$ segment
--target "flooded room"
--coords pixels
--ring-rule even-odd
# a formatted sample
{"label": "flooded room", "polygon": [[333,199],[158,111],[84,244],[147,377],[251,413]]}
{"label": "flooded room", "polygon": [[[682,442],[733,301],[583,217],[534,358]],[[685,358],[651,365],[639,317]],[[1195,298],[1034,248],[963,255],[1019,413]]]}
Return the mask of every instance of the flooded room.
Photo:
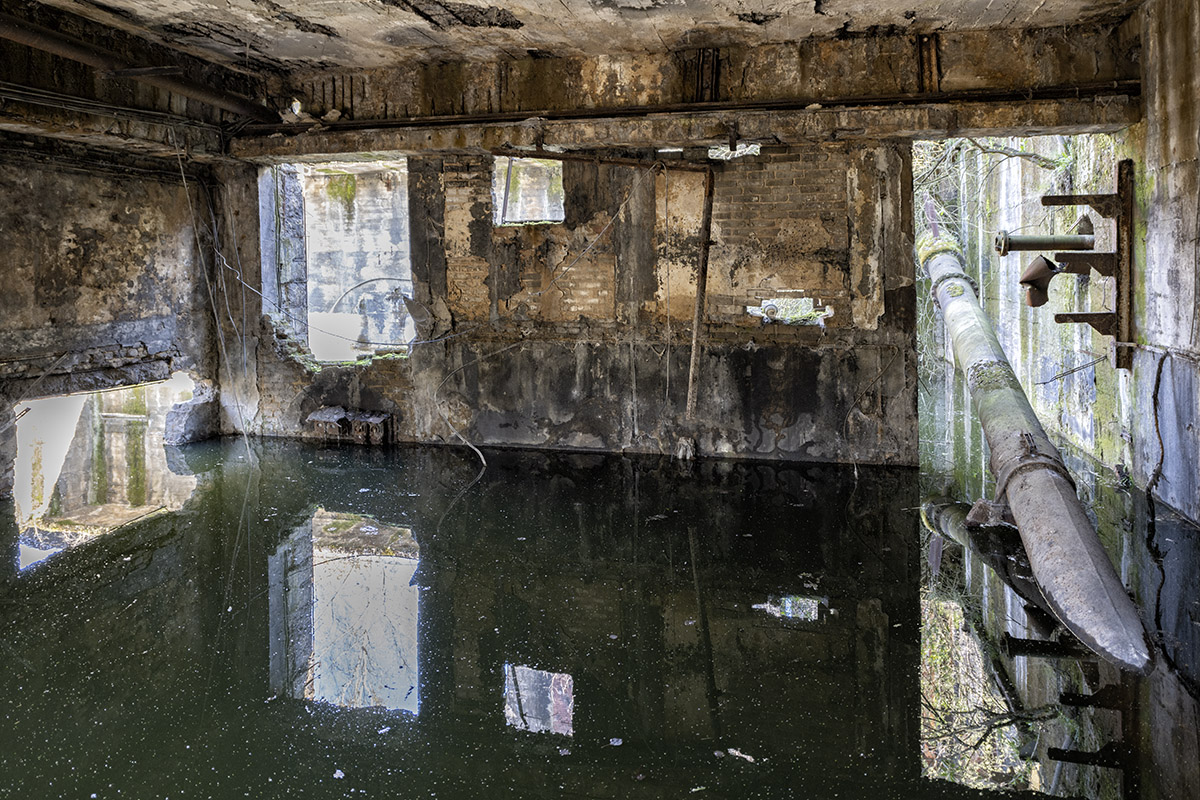
{"label": "flooded room", "polygon": [[1200,6],[1163,0],[780,2],[773,0],[365,0],[361,2],[0,0],[0,380],[0,796],[39,798],[789,798],[1190,800],[1200,793]]}

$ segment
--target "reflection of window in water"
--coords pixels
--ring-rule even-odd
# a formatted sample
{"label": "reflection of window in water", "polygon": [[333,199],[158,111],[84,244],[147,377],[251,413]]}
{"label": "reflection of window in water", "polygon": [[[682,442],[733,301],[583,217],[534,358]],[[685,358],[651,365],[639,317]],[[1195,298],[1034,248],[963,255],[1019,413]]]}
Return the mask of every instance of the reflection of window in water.
{"label": "reflection of window in water", "polygon": [[766,603],[756,604],[751,607],[757,610],[762,610],[775,617],[808,621],[816,621],[820,619],[820,610],[822,605],[828,603],[825,598],[810,597],[795,595],[772,597]]}
{"label": "reflection of window in water", "polygon": [[508,725],[533,732],[549,732],[573,736],[573,680],[570,674],[548,672],[518,665],[505,664],[505,718]]}
{"label": "reflection of window in water", "polygon": [[179,372],[175,378],[165,382],[113,390],[24,401],[15,405],[18,450],[14,468],[14,491],[17,523],[20,529],[20,569],[26,567],[162,509],[179,510],[195,489],[196,477],[175,475],[167,465],[163,444],[168,412],[175,404],[192,398],[192,381]]}
{"label": "reflection of window in water", "polygon": [[419,590],[412,582],[419,560],[419,548],[409,529],[384,525],[368,517],[318,510],[309,522],[282,543],[269,562],[270,583],[271,682],[274,691],[294,698],[325,702],[345,707],[381,707],[418,713],[417,629]]}

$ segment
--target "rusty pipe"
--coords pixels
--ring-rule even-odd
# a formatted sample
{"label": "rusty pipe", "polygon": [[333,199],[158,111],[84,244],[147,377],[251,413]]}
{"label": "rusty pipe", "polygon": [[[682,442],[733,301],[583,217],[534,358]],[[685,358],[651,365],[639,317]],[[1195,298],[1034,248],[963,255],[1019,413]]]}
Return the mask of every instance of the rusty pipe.
{"label": "rusty pipe", "polygon": [[700,356],[700,334],[703,323],[706,300],[706,288],[712,226],[712,216],[715,188],[715,174],[712,167],[708,167],[705,174],[705,192],[701,226],[696,289],[685,413],[688,420],[694,418],[697,399],[696,394],[696,381],[698,373]]}
{"label": "rusty pipe", "polygon": [[997,480],[997,499],[1006,499],[1016,523],[1036,580],[1056,617],[1089,648],[1121,667],[1143,673],[1150,667],[1150,656],[1139,615],[1121,583],[1075,491],[1074,483],[1056,447],[1050,442],[1011,367],[988,318],[979,303],[972,279],[963,271],[962,248],[954,238],[926,235],[918,243],[918,260],[932,282],[932,291],[952,343],[956,362],[965,375],[974,406],[990,448],[990,467]]}
{"label": "rusty pipe", "polygon": [[[0,37],[39,50],[82,63],[102,72],[112,73],[125,72],[130,79],[154,86],[263,123],[280,123],[279,114],[265,106],[243,97],[172,75],[145,73],[140,67],[108,51],[62,35],[55,31],[35,25],[13,16],[0,13]],[[140,70],[134,74],[128,70]]]}
{"label": "rusty pipe", "polygon": [[996,235],[994,245],[997,252],[1002,256],[1014,251],[1038,251],[1042,250],[1089,251],[1094,249],[1095,236],[1078,234],[1066,235],[1014,235],[1001,229]]}

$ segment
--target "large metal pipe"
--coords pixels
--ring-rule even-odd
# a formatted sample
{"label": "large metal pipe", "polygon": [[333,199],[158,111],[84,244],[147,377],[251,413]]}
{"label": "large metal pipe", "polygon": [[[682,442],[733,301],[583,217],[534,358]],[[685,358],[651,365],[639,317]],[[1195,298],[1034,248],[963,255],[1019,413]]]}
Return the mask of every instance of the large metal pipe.
{"label": "large metal pipe", "polygon": [[1061,456],[1044,431],[1006,357],[989,320],[978,301],[972,279],[963,270],[961,245],[951,237],[936,237],[925,234],[918,243],[918,260],[932,281],[932,291],[949,334],[958,367],[964,372],[974,406],[990,448],[990,467],[997,480],[997,499],[1006,499],[1031,562],[1033,573],[1050,607],[1061,622],[1087,646],[1114,663],[1137,672],[1148,671],[1150,655],[1138,613],[1117,576],[1082,505]]}
{"label": "large metal pipe", "polygon": [[82,63],[101,71],[111,73],[123,72],[130,79],[163,89],[263,123],[280,123],[280,115],[267,107],[243,97],[196,83],[181,77],[146,72],[139,66],[105,50],[64,36],[55,31],[35,25],[13,16],[0,13],[0,37],[39,50]]}
{"label": "large metal pipe", "polygon": [[1025,601],[1027,617],[1038,634],[1049,637],[1058,626],[1057,617],[1049,607],[1033,575],[1027,556],[1015,530],[1001,523],[985,527],[975,527],[967,524],[971,506],[942,497],[934,497],[922,502],[921,512],[923,521],[929,529],[949,538],[974,554],[995,573],[1000,580]]}

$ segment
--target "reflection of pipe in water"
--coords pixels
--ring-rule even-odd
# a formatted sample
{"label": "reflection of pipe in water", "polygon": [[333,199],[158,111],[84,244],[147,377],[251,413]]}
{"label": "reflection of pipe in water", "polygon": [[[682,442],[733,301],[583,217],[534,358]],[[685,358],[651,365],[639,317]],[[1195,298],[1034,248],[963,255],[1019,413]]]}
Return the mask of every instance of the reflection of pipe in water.
{"label": "reflection of pipe in water", "polygon": [[1026,614],[1038,634],[1044,637],[1051,637],[1058,623],[1035,580],[1027,557],[1015,528],[1004,526],[975,527],[968,524],[969,506],[946,498],[936,497],[924,500],[921,509],[922,518],[927,528],[956,542],[966,550],[972,552],[1026,603]]}
{"label": "reflection of pipe in water", "polygon": [[963,271],[961,246],[953,237],[924,235],[918,243],[918,259],[932,282],[932,291],[953,344],[956,362],[965,375],[975,409],[990,447],[990,467],[997,480],[997,499],[1006,499],[1033,567],[1033,573],[1056,617],[1089,648],[1124,668],[1144,673],[1149,668],[1150,656],[1137,610],[1127,595],[1075,491],[1074,484],[1059,454],[1040,424],[1001,347],[989,320],[979,304],[972,279]]}

